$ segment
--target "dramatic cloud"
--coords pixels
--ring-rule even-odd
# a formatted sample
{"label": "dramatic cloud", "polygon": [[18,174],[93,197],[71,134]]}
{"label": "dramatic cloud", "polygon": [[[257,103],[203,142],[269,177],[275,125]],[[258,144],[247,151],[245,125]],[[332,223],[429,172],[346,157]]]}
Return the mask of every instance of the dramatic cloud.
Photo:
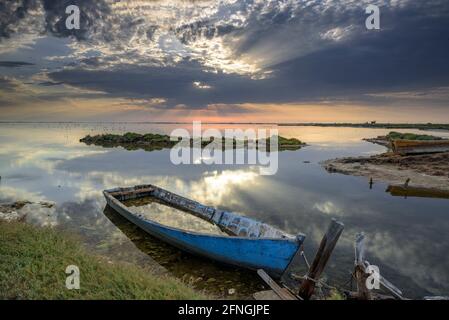
{"label": "dramatic cloud", "polygon": [[32,63],[17,61],[0,61],[0,67],[6,67],[13,68],[18,67],[34,65]]}
{"label": "dramatic cloud", "polygon": [[[423,1],[399,0],[358,1],[346,0],[255,0],[189,1],[185,0],[149,1],[75,1],[23,0],[19,1],[0,1],[0,67],[20,67],[7,59],[15,51],[33,50],[42,36],[69,40],[54,43],[68,51],[57,55],[40,50],[41,58],[52,63],[35,72],[47,73],[49,80],[36,83],[48,87],[65,84],[83,89],[100,91],[111,97],[149,101],[164,101],[158,105],[167,108],[205,108],[210,105],[234,105],[249,103],[317,103],[333,101],[343,101],[373,105],[387,105],[409,100],[399,92],[428,92],[423,100],[442,105],[449,101],[441,97],[436,99],[431,94],[449,86],[449,40],[446,33],[449,28],[449,4],[446,0]],[[70,4],[79,5],[82,14],[80,30],[66,30],[65,25],[65,7]],[[367,4],[378,4],[381,10],[381,30],[366,30],[365,25]]]}

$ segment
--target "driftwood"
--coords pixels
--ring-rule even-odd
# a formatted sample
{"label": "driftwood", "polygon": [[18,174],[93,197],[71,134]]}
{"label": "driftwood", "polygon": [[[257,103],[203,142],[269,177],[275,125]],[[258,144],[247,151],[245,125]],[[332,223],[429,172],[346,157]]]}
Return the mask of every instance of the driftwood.
{"label": "driftwood", "polygon": [[344,227],[343,223],[339,222],[333,219],[329,227],[320,244],[319,248],[311,265],[305,279],[301,284],[299,291],[299,296],[306,300],[310,298],[314,292],[316,281],[318,281],[326,265],[337,242],[339,238],[343,231]]}
{"label": "driftwood", "polygon": [[283,288],[278,285],[264,270],[260,269],[256,271],[258,272],[257,273],[264,281],[274,292],[281,300],[298,300],[298,298],[290,292],[287,288]]}
{"label": "driftwood", "polygon": [[354,277],[356,278],[357,286],[357,294],[349,293],[348,297],[357,299],[362,300],[367,300],[390,299],[394,297],[396,299],[405,300],[401,291],[396,287],[389,281],[379,274],[378,276],[379,280],[379,284],[389,292],[392,296],[386,295],[382,295],[377,293],[373,293],[366,285],[368,277],[372,274],[367,271],[371,265],[365,258],[366,247],[365,246],[365,236],[362,232],[356,235],[355,248],[355,262]]}

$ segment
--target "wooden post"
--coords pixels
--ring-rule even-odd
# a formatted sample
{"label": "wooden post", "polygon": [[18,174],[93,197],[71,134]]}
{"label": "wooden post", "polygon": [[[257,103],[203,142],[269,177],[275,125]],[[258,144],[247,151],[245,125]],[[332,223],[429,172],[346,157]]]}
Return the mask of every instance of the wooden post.
{"label": "wooden post", "polygon": [[299,295],[304,299],[310,299],[314,291],[315,283],[319,278],[325,267],[338,240],[344,229],[344,224],[333,219],[328,229],[321,242],[312,264],[307,274],[307,278],[303,281],[299,289]]}
{"label": "wooden post", "polygon": [[365,236],[362,232],[356,235],[355,247],[354,245],[355,251],[355,263],[354,261],[355,266],[354,275],[356,279],[357,287],[357,298],[363,300],[372,300],[370,289],[369,291],[366,286],[366,281],[369,275],[365,271],[365,264],[364,266],[365,258]]}
{"label": "wooden post", "polygon": [[403,300],[404,298],[401,291],[386,279],[379,274],[379,283],[393,295],[391,296],[380,295],[372,292],[366,286],[366,281],[370,274],[365,270],[370,266],[369,262],[365,260],[365,236],[362,232],[356,235],[355,246],[355,266],[354,275],[356,279],[357,285],[357,294],[352,297],[360,300],[389,299],[394,298]]}

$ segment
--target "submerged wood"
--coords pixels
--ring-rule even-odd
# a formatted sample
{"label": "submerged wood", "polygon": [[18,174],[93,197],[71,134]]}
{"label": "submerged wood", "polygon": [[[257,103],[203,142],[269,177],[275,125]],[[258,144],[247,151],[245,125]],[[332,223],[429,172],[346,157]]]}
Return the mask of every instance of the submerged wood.
{"label": "submerged wood", "polygon": [[[304,241],[305,236],[301,234],[294,236],[262,222],[227,211],[219,210],[215,208],[201,204],[153,185],[141,185],[133,187],[105,190],[104,194],[108,204],[121,215],[150,234],[177,247],[186,251],[222,262],[255,270],[262,269],[274,277],[280,277],[288,266]],[[138,215],[123,204],[123,201],[143,197],[152,197],[167,205],[177,208],[218,226],[230,236],[204,234],[166,226]]]}
{"label": "submerged wood", "polygon": [[449,190],[442,190],[434,188],[414,187],[402,185],[389,185],[386,191],[390,193],[392,196],[409,197],[437,198],[442,199],[449,199]]}

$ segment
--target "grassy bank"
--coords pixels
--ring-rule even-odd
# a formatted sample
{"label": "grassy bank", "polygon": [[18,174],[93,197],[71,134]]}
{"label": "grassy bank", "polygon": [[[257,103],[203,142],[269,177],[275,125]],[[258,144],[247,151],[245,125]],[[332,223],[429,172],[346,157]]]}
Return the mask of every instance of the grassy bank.
{"label": "grassy bank", "polygon": [[[155,276],[145,269],[132,265],[117,263],[112,263],[91,254],[71,236],[52,229],[44,228],[39,228],[19,222],[0,222],[0,299],[200,299],[205,297],[174,278]],[[80,290],[68,290],[65,285],[66,277],[65,270],[68,265],[77,265],[80,270]]]}
{"label": "grassy bank", "polygon": [[410,140],[425,141],[440,140],[444,140],[440,137],[429,135],[422,134],[406,133],[393,132],[395,131],[389,133],[386,137],[390,140]]}

